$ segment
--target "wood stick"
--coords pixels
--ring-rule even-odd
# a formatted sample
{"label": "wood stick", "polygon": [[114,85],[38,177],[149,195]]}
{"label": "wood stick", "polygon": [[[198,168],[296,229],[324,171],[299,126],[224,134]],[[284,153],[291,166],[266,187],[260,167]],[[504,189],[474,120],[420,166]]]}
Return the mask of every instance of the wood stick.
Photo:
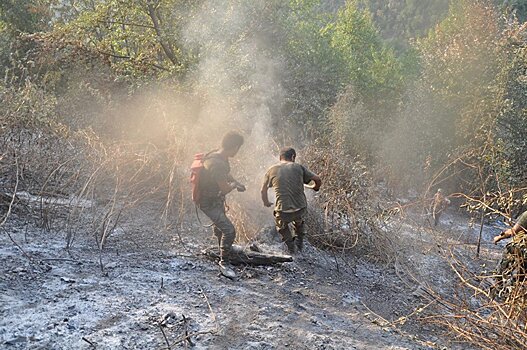
{"label": "wood stick", "polygon": [[[182,316],[184,324],[184,331],[186,339],[191,347],[195,345],[192,341],[190,336],[189,335],[188,329],[189,323],[189,319],[186,318],[184,314],[182,314]],[[186,344],[185,347],[186,349]]]}
{"label": "wood stick", "polygon": [[161,331],[168,348],[168,350],[171,350],[171,346],[169,342],[163,329],[163,327],[160,323],[159,326],[159,327]]}
{"label": "wood stick", "polygon": [[87,337],[82,337],[81,339],[89,344],[90,344],[91,347],[95,349],[96,347],[94,343],[86,338]]}

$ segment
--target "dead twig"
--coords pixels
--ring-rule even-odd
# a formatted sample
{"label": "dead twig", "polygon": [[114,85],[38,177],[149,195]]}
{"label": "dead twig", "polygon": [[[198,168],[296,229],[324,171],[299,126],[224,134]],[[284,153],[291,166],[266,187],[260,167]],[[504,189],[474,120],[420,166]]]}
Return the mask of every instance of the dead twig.
{"label": "dead twig", "polygon": [[85,337],[83,336],[81,339],[86,342],[94,349],[96,348],[96,345],[91,341]]}
{"label": "dead twig", "polygon": [[166,335],[163,329],[163,326],[160,324],[158,325],[160,330],[161,330],[163,337],[167,346],[168,350],[171,350],[171,346],[169,340],[168,340]]}
{"label": "dead twig", "polygon": [[15,156],[16,172],[15,177],[16,179],[12,197],[9,204],[8,209],[4,217],[0,223],[0,228],[6,233],[8,237],[11,241],[22,253],[31,263],[35,264],[33,257],[28,254],[15,240],[8,231],[4,229],[4,225],[7,221],[12,211],[14,203],[15,203],[16,195],[18,189],[20,177],[19,174],[19,166],[18,159],[15,152]]}
{"label": "dead twig", "polygon": [[213,331],[197,331],[199,332],[190,333],[184,336],[183,336],[171,344],[171,346],[174,346],[182,342],[187,341],[191,338],[199,335],[210,334],[215,334],[215,332]]}
{"label": "dead twig", "polygon": [[365,304],[361,301],[361,304],[367,309],[370,314],[376,317],[376,318],[370,321],[375,324],[376,324],[382,328],[389,328],[391,329],[398,334],[404,337],[410,338],[418,342],[422,345],[429,346],[431,345],[431,343],[427,341],[423,341],[418,339],[415,339],[415,336],[409,334],[401,330],[395,326],[396,322],[391,322],[387,320],[373,311]]}
{"label": "dead twig", "polygon": [[199,290],[206,302],[210,313],[211,317],[212,320],[215,325],[215,330],[216,332],[220,330],[219,325],[215,312],[213,310],[208,298],[206,294],[203,290],[201,286],[200,285]]}
{"label": "dead twig", "polygon": [[[184,314],[182,314],[184,331],[185,336],[187,341],[190,346],[194,346],[195,345],[192,341],[190,336],[189,335],[189,326],[190,320],[186,318]],[[186,349],[186,344],[185,347]]]}

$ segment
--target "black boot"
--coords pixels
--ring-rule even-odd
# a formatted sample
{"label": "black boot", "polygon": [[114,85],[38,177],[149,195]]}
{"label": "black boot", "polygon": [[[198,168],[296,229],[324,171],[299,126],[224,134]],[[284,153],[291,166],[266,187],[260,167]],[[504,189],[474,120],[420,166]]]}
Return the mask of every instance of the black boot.
{"label": "black boot", "polygon": [[295,239],[296,248],[298,252],[302,252],[303,248],[303,237],[296,236]]}
{"label": "black boot", "polygon": [[285,242],[285,243],[288,249],[288,252],[291,254],[295,254],[296,252],[296,247],[294,238],[291,239]]}
{"label": "black boot", "polygon": [[235,279],[237,277],[236,274],[229,263],[228,260],[220,259],[219,263],[220,273],[224,276],[231,279]]}

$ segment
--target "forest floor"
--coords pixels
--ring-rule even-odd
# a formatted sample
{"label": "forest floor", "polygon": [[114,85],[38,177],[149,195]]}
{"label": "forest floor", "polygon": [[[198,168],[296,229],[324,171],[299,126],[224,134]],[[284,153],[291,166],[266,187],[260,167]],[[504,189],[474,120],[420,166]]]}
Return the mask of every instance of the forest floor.
{"label": "forest floor", "polygon": [[[497,229],[484,227],[482,250],[479,259],[474,258],[479,227],[469,228],[466,217],[452,210],[445,215],[438,229],[426,228],[406,220],[392,225],[401,242],[400,254],[394,263],[377,263],[367,259],[322,251],[308,244],[303,252],[291,262],[273,266],[236,266],[238,279],[231,280],[219,275],[216,263],[200,253],[214,243],[212,236],[191,217],[179,233],[159,233],[152,225],[147,225],[140,219],[153,216],[147,209],[126,218],[110,237],[102,254],[97,248],[93,236],[79,234],[70,251],[65,250],[64,232],[40,229],[13,213],[0,236],[0,312],[0,347],[8,349],[173,349],[181,348],[214,349],[467,349],[466,344],[456,343],[444,329],[421,321],[419,309],[430,303],[423,286],[432,286],[442,293],[448,293],[457,283],[446,258],[446,247],[458,247],[470,266],[476,270],[496,263],[501,250],[488,242]],[[281,243],[274,237],[257,237],[260,247],[269,252],[284,252]]]}

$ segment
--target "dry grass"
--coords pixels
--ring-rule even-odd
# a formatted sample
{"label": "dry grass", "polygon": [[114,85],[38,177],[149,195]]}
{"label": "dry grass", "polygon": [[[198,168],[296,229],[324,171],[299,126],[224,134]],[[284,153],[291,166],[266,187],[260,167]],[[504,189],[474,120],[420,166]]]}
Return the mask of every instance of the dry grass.
{"label": "dry grass", "polygon": [[497,296],[492,287],[499,276],[486,274],[475,274],[464,264],[460,258],[452,254],[451,259],[452,270],[459,279],[459,284],[453,295],[442,295],[429,288],[428,293],[437,302],[437,311],[432,315],[424,318],[425,321],[445,326],[454,336],[458,340],[485,349],[511,350],[516,349],[527,349],[527,281],[517,279],[501,290],[501,296]]}
{"label": "dry grass", "polygon": [[397,242],[383,227],[385,223],[385,211],[381,206],[381,195],[377,192],[368,169],[359,159],[349,155],[341,144],[335,144],[330,147],[318,145],[310,146],[301,152],[306,155],[308,166],[323,179],[323,188],[313,201],[315,205],[309,213],[307,221],[309,226],[317,229],[309,231],[309,237],[312,242],[321,247],[343,252],[352,251],[358,254],[387,262],[395,259]]}
{"label": "dry grass", "polygon": [[[66,248],[70,248],[79,235],[91,235],[102,252],[109,237],[125,215],[144,203],[154,203],[159,212],[159,218],[152,218],[152,225],[176,227],[183,216],[187,175],[182,169],[186,169],[186,139],[174,133],[163,149],[148,143],[143,144],[104,140],[88,130],[74,131],[46,116],[41,120],[25,115],[21,118],[16,118],[17,111],[35,98],[33,87],[28,87],[19,92],[34,95],[22,100],[8,94],[4,95],[5,108],[0,131],[0,192],[4,198],[13,199],[11,213],[20,214],[26,220],[34,220],[42,229],[66,232]],[[4,214],[2,221],[8,220],[8,215]],[[39,112],[30,110],[24,113]]]}

